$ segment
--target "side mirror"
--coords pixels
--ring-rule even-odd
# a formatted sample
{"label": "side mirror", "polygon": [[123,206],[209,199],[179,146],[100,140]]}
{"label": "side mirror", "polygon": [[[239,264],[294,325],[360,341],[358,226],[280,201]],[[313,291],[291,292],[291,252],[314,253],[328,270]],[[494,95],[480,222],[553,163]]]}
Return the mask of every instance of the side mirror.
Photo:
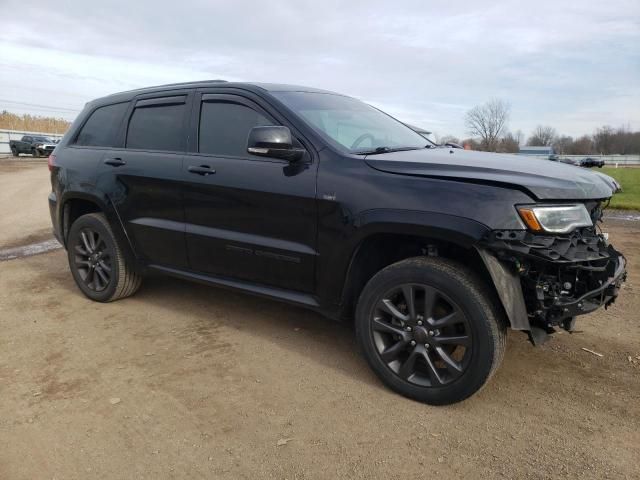
{"label": "side mirror", "polygon": [[291,133],[289,128],[285,126],[260,126],[252,128],[249,134],[247,144],[247,152],[253,155],[283,159],[291,162],[295,162],[301,159],[305,153],[304,149],[294,147]]}

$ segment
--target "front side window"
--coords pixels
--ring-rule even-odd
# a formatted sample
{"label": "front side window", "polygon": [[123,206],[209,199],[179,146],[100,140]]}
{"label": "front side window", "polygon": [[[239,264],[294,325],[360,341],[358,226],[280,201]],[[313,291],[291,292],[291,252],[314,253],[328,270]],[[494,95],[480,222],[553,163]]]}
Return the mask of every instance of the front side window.
{"label": "front side window", "polygon": [[125,113],[128,107],[128,102],[105,106],[96,109],[85,123],[79,133],[74,144],[82,146],[115,147],[117,133],[121,125]]}
{"label": "front side window", "polygon": [[246,156],[247,141],[250,130],[254,127],[271,125],[275,123],[262,114],[245,105],[223,101],[205,101],[201,106],[199,132],[199,152],[224,156]]}
{"label": "front side window", "polygon": [[135,108],[130,120],[127,133],[126,148],[150,150],[171,151],[179,152],[185,149],[184,117],[187,106],[183,103],[170,105],[156,104],[147,105]]}
{"label": "front side window", "polygon": [[273,92],[272,94],[302,118],[308,125],[330,141],[336,148],[349,153],[360,153],[377,149],[414,149],[424,148],[428,142],[420,135],[402,123],[368,104],[352,98],[335,94],[308,92]]}

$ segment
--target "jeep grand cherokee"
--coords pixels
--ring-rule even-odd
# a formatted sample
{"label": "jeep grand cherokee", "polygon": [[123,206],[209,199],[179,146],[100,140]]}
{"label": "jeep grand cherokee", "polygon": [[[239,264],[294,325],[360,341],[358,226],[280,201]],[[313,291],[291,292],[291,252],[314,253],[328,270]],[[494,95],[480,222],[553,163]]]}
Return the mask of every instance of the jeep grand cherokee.
{"label": "jeep grand cherokee", "polygon": [[603,208],[618,187],[611,177],[561,163],[536,161],[525,157],[435,147],[405,124],[354,98],[315,89],[296,86],[209,81],[161,86],[116,94],[88,103],[49,159],[52,188],[49,203],[55,234],[66,248],[71,272],[80,290],[94,301],[108,302],[135,294],[145,273],[156,272],[273,298],[313,309],[332,319],[354,319],[357,339],[368,363],[384,383],[401,394],[433,405],[461,401],[482,388],[504,357],[506,327],[525,332],[536,345],[558,328],[573,329],[575,317],[612,304],[625,277],[625,261],[599,229]]}

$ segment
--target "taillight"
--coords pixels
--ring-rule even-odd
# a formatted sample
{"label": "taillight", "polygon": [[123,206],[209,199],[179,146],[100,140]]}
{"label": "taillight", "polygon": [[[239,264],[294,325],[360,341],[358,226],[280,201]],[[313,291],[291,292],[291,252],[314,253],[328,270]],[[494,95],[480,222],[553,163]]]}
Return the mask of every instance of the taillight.
{"label": "taillight", "polygon": [[56,156],[52,154],[48,156],[48,168],[50,172],[54,170]]}

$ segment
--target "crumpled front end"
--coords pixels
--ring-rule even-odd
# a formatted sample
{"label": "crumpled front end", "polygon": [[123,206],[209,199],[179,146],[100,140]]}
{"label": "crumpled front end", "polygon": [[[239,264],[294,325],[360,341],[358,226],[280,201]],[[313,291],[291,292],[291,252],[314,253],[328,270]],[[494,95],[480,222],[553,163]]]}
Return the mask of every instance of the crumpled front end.
{"label": "crumpled front end", "polygon": [[[519,278],[528,322],[521,320],[517,323],[523,331],[528,323],[532,341],[537,344],[545,340],[547,333],[552,333],[557,326],[572,331],[576,316],[591,312],[602,306],[606,308],[615,301],[622,283],[626,278],[626,261],[623,255],[609,244],[607,234],[599,232],[598,223],[601,218],[600,204],[591,209],[594,220],[594,226],[577,229],[567,234],[534,233],[522,230],[500,230],[491,232],[482,243],[483,250],[492,254],[512,276]],[[501,294],[504,304],[506,298]]]}

